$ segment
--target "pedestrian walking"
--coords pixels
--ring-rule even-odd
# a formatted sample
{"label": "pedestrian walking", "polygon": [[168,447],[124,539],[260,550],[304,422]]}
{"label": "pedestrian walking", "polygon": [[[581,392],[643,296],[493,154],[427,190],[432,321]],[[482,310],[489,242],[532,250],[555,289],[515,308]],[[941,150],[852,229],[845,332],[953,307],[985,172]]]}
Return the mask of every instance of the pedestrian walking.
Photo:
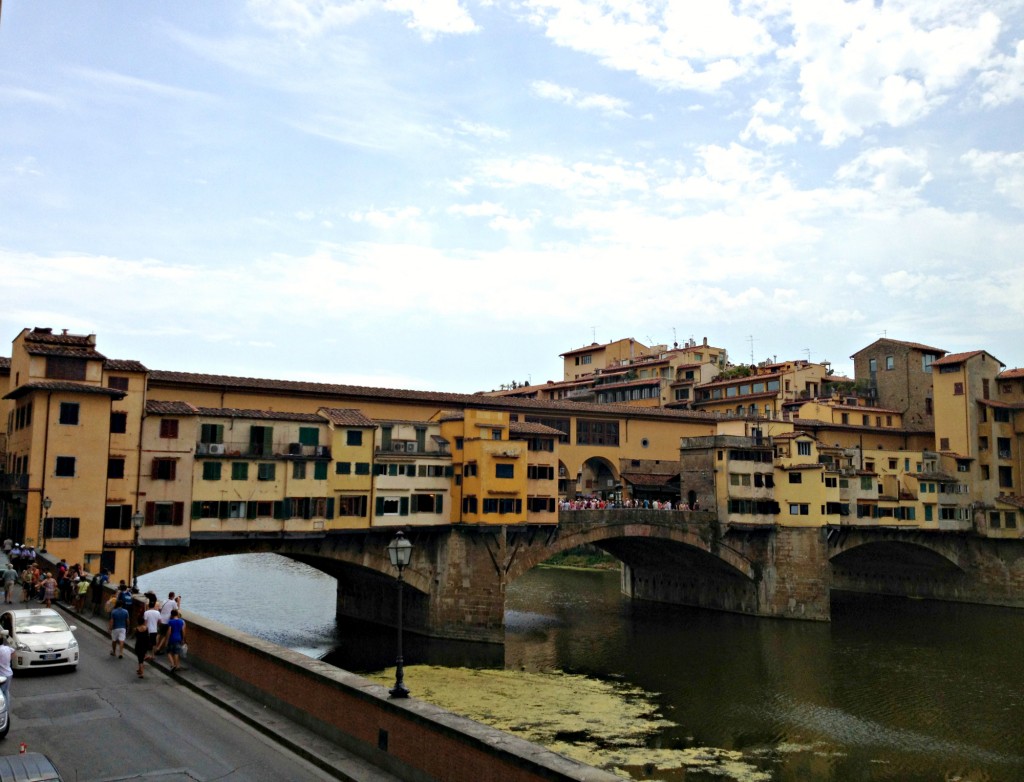
{"label": "pedestrian walking", "polygon": [[56,599],[57,595],[58,585],[57,581],[51,573],[47,572],[43,580],[40,585],[42,599],[46,607],[51,607],[52,601]]}
{"label": "pedestrian walking", "polygon": [[74,590],[75,592],[75,599],[74,608],[79,613],[84,613],[85,605],[90,587],[90,581],[83,575],[76,579]]}
{"label": "pedestrian walking", "polygon": [[149,639],[147,647],[148,659],[154,659],[151,652],[155,649],[158,638],[158,631],[161,615],[159,609],[155,607],[156,600],[154,594],[149,602],[149,606],[142,616],[142,620],[146,628],[145,632]]}
{"label": "pedestrian walking", "polygon": [[161,653],[166,650],[168,641],[168,624],[170,620],[172,611],[180,608],[181,597],[176,595],[172,590],[168,595],[168,599],[161,605],[160,610],[161,615],[158,627],[158,640],[156,652]]}
{"label": "pedestrian walking", "polygon": [[137,675],[139,679],[144,678],[144,668],[146,660],[150,659],[149,654],[151,647],[151,638],[145,617],[139,619],[139,621],[135,628],[135,652],[137,660]]}
{"label": "pedestrian walking", "polygon": [[126,638],[129,619],[129,613],[124,607],[116,606],[111,612],[108,624],[110,629],[111,639],[111,656],[117,655],[118,658],[123,658],[124,643]]}
{"label": "pedestrian walking", "polygon": [[13,594],[15,585],[18,579],[18,573],[9,562],[0,577],[2,577],[4,593],[4,600],[6,604],[13,604]]}
{"label": "pedestrian walking", "polygon": [[168,630],[167,653],[168,659],[171,664],[171,672],[180,670],[180,656],[183,645],[186,643],[185,636],[185,621],[180,618],[180,612],[175,608],[171,613],[171,618],[168,623]]}
{"label": "pedestrian walking", "polygon": [[10,686],[13,675],[13,669],[11,661],[14,649],[5,643],[0,645],[0,678],[2,678],[2,682],[0,682],[0,689],[8,705],[8,714],[10,714]]}

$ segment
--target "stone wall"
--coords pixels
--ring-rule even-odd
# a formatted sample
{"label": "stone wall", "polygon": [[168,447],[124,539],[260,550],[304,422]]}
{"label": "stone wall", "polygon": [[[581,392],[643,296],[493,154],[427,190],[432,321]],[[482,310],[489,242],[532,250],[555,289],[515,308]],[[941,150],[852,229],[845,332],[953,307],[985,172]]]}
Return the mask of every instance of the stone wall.
{"label": "stone wall", "polygon": [[389,772],[412,782],[538,782],[542,780],[572,782],[614,782],[620,778],[413,698],[390,700],[385,688],[356,675],[194,615],[186,614],[189,631],[189,664],[196,667]]}

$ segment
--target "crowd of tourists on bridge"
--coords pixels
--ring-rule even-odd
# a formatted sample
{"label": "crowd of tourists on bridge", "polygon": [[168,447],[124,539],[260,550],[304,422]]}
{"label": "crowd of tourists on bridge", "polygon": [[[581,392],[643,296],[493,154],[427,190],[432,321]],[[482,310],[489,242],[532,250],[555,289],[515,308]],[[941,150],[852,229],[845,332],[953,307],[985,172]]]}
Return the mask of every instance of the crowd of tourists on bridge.
{"label": "crowd of tourists on bridge", "polygon": [[671,500],[645,499],[636,499],[628,498],[621,500],[610,500],[597,497],[580,497],[574,500],[563,499],[559,510],[566,511],[620,509],[667,510],[695,511],[700,510],[699,503],[695,500],[692,507],[684,501],[675,502]]}

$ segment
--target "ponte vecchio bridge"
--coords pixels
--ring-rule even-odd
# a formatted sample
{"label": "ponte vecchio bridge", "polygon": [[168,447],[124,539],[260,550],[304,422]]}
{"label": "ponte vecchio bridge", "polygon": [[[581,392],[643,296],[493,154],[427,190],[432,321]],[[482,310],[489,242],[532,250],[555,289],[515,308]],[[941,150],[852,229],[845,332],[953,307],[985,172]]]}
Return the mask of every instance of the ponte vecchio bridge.
{"label": "ponte vecchio bridge", "polygon": [[[1017,607],[1024,607],[1024,541],[983,539],[960,532],[917,531],[855,526],[808,528],[723,526],[710,512],[618,509],[561,512],[557,525],[415,527],[405,531],[414,546],[411,564],[404,571],[404,622],[409,630],[431,636],[489,642],[503,642],[505,588],[522,574],[556,554],[588,543],[598,547],[622,561],[622,591],[631,598],[770,617],[824,621],[830,619],[830,593],[835,590]],[[395,527],[312,536],[304,534],[193,536],[188,547],[139,545],[138,572],[148,572],[189,560],[236,553],[273,552],[309,564],[337,579],[337,616],[394,625],[397,611],[395,572],[385,552]]]}

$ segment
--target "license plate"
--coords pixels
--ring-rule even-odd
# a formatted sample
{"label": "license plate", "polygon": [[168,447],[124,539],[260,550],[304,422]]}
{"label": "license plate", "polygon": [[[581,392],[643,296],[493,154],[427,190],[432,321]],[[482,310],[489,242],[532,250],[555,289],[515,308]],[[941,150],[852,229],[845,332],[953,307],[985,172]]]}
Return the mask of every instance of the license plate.
{"label": "license plate", "polygon": [[48,654],[41,654],[39,659],[46,660],[53,660],[60,659],[61,655],[58,653],[52,653]]}

